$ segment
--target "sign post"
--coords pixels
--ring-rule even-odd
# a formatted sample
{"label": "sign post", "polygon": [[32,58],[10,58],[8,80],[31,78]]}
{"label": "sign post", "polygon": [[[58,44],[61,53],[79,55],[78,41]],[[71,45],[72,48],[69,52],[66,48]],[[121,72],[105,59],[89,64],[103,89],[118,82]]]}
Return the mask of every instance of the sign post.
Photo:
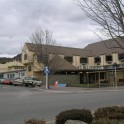
{"label": "sign post", "polygon": [[48,74],[49,72],[48,67],[47,65],[44,69],[44,73],[46,74],[46,90],[48,90]]}
{"label": "sign post", "polygon": [[115,72],[115,89],[117,90],[118,89],[117,80],[117,65],[118,67],[117,63],[114,63],[113,65]]}

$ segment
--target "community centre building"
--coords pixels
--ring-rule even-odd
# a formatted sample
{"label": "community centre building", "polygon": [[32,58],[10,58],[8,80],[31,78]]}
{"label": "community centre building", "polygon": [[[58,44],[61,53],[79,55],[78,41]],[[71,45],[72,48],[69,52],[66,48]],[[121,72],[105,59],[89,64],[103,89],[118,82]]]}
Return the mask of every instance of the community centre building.
{"label": "community centre building", "polygon": [[[70,83],[74,84],[93,83],[98,83],[99,85],[104,82],[108,83],[112,83],[115,81],[115,77],[118,82],[124,82],[124,49],[123,49],[119,48],[117,43],[111,39],[107,40],[90,44],[84,48],[81,49],[77,48],[73,48],[60,46],[56,46],[48,45],[47,47],[47,51],[49,54],[49,60],[52,64],[50,66],[52,65],[54,69],[49,73],[49,81],[51,84],[55,82],[56,81],[63,83],[70,84]],[[43,62],[44,56],[43,54],[39,55],[38,50],[45,49],[45,45],[29,43],[25,43],[22,52],[22,63],[25,67],[26,70],[25,73],[26,76],[35,76],[40,78],[43,79],[44,75],[44,66],[45,66]],[[121,44],[124,48],[124,44],[121,40],[117,38],[119,44]],[[53,72],[52,74],[50,73]]]}

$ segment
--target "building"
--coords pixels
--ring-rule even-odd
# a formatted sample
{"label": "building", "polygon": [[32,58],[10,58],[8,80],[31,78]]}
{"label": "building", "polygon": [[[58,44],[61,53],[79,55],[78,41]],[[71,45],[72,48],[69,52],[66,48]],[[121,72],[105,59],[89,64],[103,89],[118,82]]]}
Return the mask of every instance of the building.
{"label": "building", "polygon": [[13,62],[9,62],[5,64],[0,64],[0,77],[8,79],[21,78],[23,79],[25,76],[25,66],[21,63],[17,61],[11,61]]}
{"label": "building", "polygon": [[[73,48],[58,46],[48,46],[49,55],[52,63],[56,64],[61,63],[57,68],[52,76],[53,80],[50,80],[52,84],[55,80],[59,80],[59,82],[70,83],[94,83],[96,82],[100,84],[100,83],[105,82],[110,83],[115,81],[115,70],[116,72],[116,78],[118,82],[124,80],[124,50],[119,48],[117,48],[118,44],[110,39],[101,42],[97,42],[89,45],[82,49],[77,48]],[[25,65],[26,69],[26,75],[29,76],[36,76],[42,78],[44,65],[42,61],[43,56],[39,56],[37,53],[36,44],[29,43],[25,43],[25,44],[22,51],[22,63]],[[124,45],[124,43],[121,41],[117,39],[119,43],[120,44]],[[42,45],[38,45],[40,49],[40,47],[45,47]]]}
{"label": "building", "polygon": [[[74,83],[75,81],[79,83],[79,75],[77,79],[78,70],[79,72],[80,59],[82,57],[87,57],[85,56],[89,55],[89,51],[84,51],[83,49],[73,48],[57,46],[48,46],[48,50],[50,51],[49,55],[50,55],[51,62],[55,64],[53,65],[59,65],[55,71],[57,72],[54,72],[58,74],[62,76],[59,79],[62,83],[63,82],[67,83],[66,82],[67,79],[73,79],[69,77],[72,76],[74,80],[73,81]],[[40,56],[35,53],[37,53],[36,44],[29,43],[25,43],[25,44],[22,51],[22,62],[26,67],[26,75],[28,76],[32,76],[32,75],[40,78],[41,77],[42,79],[43,73],[40,71],[43,70],[44,66],[41,59],[42,59],[43,56]],[[39,49],[41,47],[42,49],[43,45],[39,45]],[[57,74],[57,77],[55,77],[55,80],[58,80],[58,76]],[[61,78],[62,77],[64,77],[64,80],[61,80]],[[71,81],[68,82],[72,82],[72,80]],[[66,74],[66,78],[65,76]],[[52,82],[54,82],[53,80]]]}

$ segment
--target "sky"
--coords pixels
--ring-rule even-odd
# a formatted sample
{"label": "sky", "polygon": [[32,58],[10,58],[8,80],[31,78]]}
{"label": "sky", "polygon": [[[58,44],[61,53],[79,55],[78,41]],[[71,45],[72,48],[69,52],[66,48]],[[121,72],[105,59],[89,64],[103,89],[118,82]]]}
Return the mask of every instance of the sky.
{"label": "sky", "polygon": [[87,45],[91,43],[96,42],[100,40],[93,32],[96,28],[96,25],[93,24],[78,6],[74,4],[74,0],[0,0],[0,57],[12,57],[20,53],[22,49],[24,44],[35,31],[37,28],[48,29],[53,34],[53,38],[56,40],[57,44],[60,44],[61,46],[70,47],[83,48]]}

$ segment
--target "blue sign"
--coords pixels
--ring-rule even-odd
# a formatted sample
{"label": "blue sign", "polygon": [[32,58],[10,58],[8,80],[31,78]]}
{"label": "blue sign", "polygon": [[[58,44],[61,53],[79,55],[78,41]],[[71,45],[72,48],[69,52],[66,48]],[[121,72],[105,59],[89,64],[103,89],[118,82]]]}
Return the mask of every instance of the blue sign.
{"label": "blue sign", "polygon": [[47,74],[49,73],[48,66],[44,67],[44,73]]}

